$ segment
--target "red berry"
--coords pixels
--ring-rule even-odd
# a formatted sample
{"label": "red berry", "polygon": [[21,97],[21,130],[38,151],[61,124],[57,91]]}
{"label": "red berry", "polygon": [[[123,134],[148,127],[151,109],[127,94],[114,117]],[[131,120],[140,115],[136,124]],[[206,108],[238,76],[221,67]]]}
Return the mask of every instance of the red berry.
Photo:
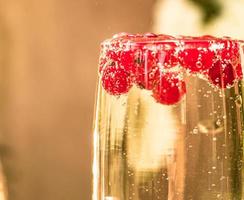
{"label": "red berry", "polygon": [[106,66],[109,65],[115,65],[115,62],[118,61],[119,57],[114,51],[110,50],[109,50],[105,52],[101,52],[101,55],[99,59],[99,72],[101,73]]}
{"label": "red berry", "polygon": [[222,59],[224,61],[232,63],[234,65],[236,65],[239,60],[240,55],[239,50],[239,45],[236,41],[226,40],[221,40],[220,45],[223,45],[223,47],[220,51],[220,59]]}
{"label": "red berry", "polygon": [[147,51],[142,52],[138,55],[137,56],[137,64],[135,74],[135,80],[137,85],[142,88],[150,90],[152,89],[154,84],[155,78],[158,73],[158,68],[156,64],[156,59],[155,54],[151,51],[145,50]]}
{"label": "red berry", "polygon": [[243,77],[242,67],[240,63],[236,66],[236,74],[238,79],[241,80]]}
{"label": "red berry", "polygon": [[188,69],[192,72],[203,72],[210,68],[212,66],[215,56],[214,52],[209,49],[208,46],[206,49],[205,47],[200,49],[194,48],[187,48],[179,53],[180,60],[180,64],[187,69]]}
{"label": "red berry", "polygon": [[144,68],[138,68],[138,71],[136,73],[136,80],[135,80],[138,86],[141,88],[149,90],[153,89],[153,88],[155,84],[155,82],[157,78],[155,78],[159,75],[158,68],[155,66],[151,68],[149,72],[148,70],[147,73]]}
{"label": "red berry", "polygon": [[153,96],[157,102],[162,103],[160,104],[170,105],[178,103],[186,92],[186,86],[184,81],[178,77],[178,74],[174,73],[162,73],[161,72],[159,81],[156,84],[153,90]]}
{"label": "red berry", "polygon": [[101,56],[99,60],[99,72],[101,73],[104,68],[108,65],[115,65],[115,62],[118,62],[120,58],[119,57],[120,52],[116,52],[111,50],[107,50],[105,53],[101,53]]}
{"label": "red berry", "polygon": [[218,60],[209,71],[208,75],[213,84],[214,84],[222,88],[226,88],[228,86],[232,86],[236,77],[236,73],[232,65],[232,64],[229,63],[225,61],[222,61]]}
{"label": "red berry", "polygon": [[118,61],[119,59],[119,53],[121,52],[117,52],[110,50],[109,49],[106,53],[106,58],[111,60],[114,61]]}
{"label": "red berry", "polygon": [[134,74],[136,70],[136,52],[132,50],[125,50],[127,51],[122,51],[120,55],[120,60],[119,65],[123,66],[126,71],[131,74]]}
{"label": "red berry", "polygon": [[165,67],[166,68],[170,68],[175,66],[178,65],[178,59],[176,53],[176,51],[173,47],[172,49],[159,51],[157,54],[157,60],[158,64],[159,64]]}
{"label": "red berry", "polygon": [[114,95],[118,95],[122,94],[127,93],[132,86],[131,78],[126,71],[122,68],[114,66],[107,66],[104,70],[102,74],[102,84],[105,90],[110,94]]}

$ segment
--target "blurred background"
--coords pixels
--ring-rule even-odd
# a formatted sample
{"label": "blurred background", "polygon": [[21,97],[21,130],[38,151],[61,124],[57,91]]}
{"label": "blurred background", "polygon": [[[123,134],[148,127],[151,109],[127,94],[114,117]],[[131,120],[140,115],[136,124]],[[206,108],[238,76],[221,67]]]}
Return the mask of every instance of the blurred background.
{"label": "blurred background", "polygon": [[[204,34],[225,35],[244,39],[244,0],[125,0],[121,1],[107,0],[44,0],[40,1],[28,0],[0,0],[0,132],[0,152],[2,165],[0,165],[0,192],[8,189],[8,200],[91,200],[92,124],[94,109],[99,49],[100,42],[118,32],[128,32],[135,33],[152,32],[179,35],[200,35]],[[0,194],[0,200],[5,200],[5,196]]]}

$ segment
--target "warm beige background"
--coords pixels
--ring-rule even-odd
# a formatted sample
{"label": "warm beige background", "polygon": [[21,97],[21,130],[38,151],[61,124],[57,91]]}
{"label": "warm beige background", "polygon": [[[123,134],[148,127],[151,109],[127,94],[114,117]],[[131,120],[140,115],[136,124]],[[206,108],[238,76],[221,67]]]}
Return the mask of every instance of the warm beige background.
{"label": "warm beige background", "polygon": [[91,200],[90,186],[91,182],[91,145],[92,123],[96,77],[96,71],[99,48],[99,42],[117,32],[144,32],[149,30],[152,22],[151,15],[154,0],[126,0],[120,1],[107,0],[0,0],[0,52],[1,126],[2,131],[1,144],[10,148],[2,154],[9,182],[10,200]]}

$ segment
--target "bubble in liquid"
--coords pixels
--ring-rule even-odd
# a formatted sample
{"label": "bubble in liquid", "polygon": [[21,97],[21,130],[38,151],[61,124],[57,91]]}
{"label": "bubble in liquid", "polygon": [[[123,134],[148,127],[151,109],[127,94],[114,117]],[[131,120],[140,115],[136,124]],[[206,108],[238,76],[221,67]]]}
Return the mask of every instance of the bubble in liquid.
{"label": "bubble in liquid", "polygon": [[219,119],[216,121],[216,125],[218,126],[221,126],[222,121]]}
{"label": "bubble in liquid", "polygon": [[237,95],[235,98],[235,100],[236,106],[241,107],[242,103],[242,99],[241,95]]}
{"label": "bubble in liquid", "polygon": [[199,128],[195,127],[192,132],[194,133],[192,134],[198,134],[198,129]]}
{"label": "bubble in liquid", "polygon": [[207,134],[217,134],[223,132],[223,128],[221,120],[218,119],[217,121],[207,120],[200,121],[197,126],[200,133]]}

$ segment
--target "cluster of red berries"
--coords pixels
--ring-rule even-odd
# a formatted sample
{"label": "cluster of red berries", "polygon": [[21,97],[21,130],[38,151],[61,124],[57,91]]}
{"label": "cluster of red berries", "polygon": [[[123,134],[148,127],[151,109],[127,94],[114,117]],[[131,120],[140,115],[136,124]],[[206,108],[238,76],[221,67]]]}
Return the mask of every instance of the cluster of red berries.
{"label": "cluster of red berries", "polygon": [[233,85],[234,81],[242,78],[242,73],[240,61],[239,45],[238,41],[227,39],[221,39],[210,36],[196,37],[186,37],[176,38],[166,35],[156,35],[151,33],[143,35],[133,35],[121,33],[106,41],[102,45],[102,50],[99,65],[99,69],[101,76],[102,84],[104,88],[109,94],[116,95],[120,95],[128,92],[134,83],[139,87],[152,91],[152,95],[157,102],[168,105],[174,104],[180,101],[186,92],[186,86],[182,75],[186,70],[190,73],[201,74],[208,78],[211,83],[221,88],[229,87]]}

